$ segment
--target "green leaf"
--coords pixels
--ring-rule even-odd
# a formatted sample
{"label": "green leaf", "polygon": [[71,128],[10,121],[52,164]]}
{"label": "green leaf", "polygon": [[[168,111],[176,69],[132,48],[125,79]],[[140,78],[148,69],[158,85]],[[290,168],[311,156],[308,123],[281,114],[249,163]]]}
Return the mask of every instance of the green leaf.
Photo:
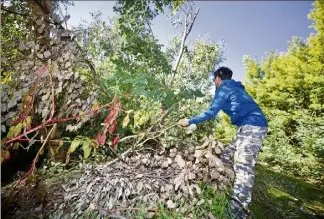
{"label": "green leaf", "polygon": [[99,144],[96,140],[92,139],[91,139],[90,143],[90,147],[92,148],[96,148],[100,145]]}
{"label": "green leaf", "polygon": [[134,116],[134,127],[139,127],[139,121],[141,114],[141,112],[139,111],[137,111]]}
{"label": "green leaf", "polygon": [[126,114],[128,115],[124,118],[122,126],[124,129],[128,124],[130,120],[129,115],[129,114]]}
{"label": "green leaf", "polygon": [[72,153],[77,149],[81,142],[81,141],[80,137],[77,136],[72,142],[69,149],[69,152]]}
{"label": "green leaf", "polygon": [[20,123],[15,126],[11,126],[9,129],[9,133],[8,131],[7,137],[8,139],[13,138],[20,134],[23,127],[23,124],[21,123]]}
{"label": "green leaf", "polygon": [[84,159],[86,159],[90,156],[92,149],[92,147],[90,145],[91,141],[90,139],[86,139],[83,143],[82,145],[82,149],[84,153]]}

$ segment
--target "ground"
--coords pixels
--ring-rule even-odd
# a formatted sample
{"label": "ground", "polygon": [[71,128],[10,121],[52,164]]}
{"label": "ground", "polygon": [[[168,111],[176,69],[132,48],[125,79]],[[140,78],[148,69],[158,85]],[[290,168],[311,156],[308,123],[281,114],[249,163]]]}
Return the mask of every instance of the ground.
{"label": "ground", "polygon": [[[287,218],[324,218],[324,192],[315,186],[295,178],[274,172],[258,164],[256,172],[256,180],[254,188],[254,194],[251,209],[253,218],[259,219],[270,218],[268,219]],[[200,198],[206,200],[202,204],[193,206],[190,214],[191,218],[214,218],[224,218],[224,210],[227,204],[228,193],[222,191],[216,192],[208,186],[201,184],[202,188],[202,192]],[[68,177],[77,177],[78,171],[72,174],[65,174],[59,173],[51,179],[47,179],[46,183],[51,184],[52,190],[48,190],[47,194],[39,197],[48,199],[55,190],[56,186],[60,185],[62,179],[67,180]],[[185,215],[166,208],[162,205],[157,207],[157,213],[154,218],[166,219],[169,218],[185,218],[188,214]],[[144,218],[145,212],[139,210],[135,210],[132,218]],[[89,211],[84,213],[84,218],[97,218],[98,213]],[[14,218],[9,216],[4,218]],[[34,204],[39,206],[39,203]],[[38,193],[43,191],[41,189]]]}

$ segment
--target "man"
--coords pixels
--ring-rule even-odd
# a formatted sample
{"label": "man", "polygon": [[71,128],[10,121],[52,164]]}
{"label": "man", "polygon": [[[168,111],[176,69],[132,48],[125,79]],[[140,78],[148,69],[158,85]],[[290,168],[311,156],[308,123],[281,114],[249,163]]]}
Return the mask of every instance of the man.
{"label": "man", "polygon": [[230,211],[235,218],[246,218],[249,214],[248,207],[251,201],[253,187],[255,175],[255,165],[257,160],[257,156],[262,144],[263,140],[267,133],[268,127],[267,121],[261,109],[246,91],[243,85],[239,82],[232,80],[232,72],[229,68],[221,67],[214,72],[214,77],[216,88],[215,95],[209,109],[201,114],[190,119],[182,119],[177,123],[184,127],[193,124],[198,124],[204,121],[214,118],[220,110],[222,110],[231,117],[231,123],[238,126],[237,134],[233,141],[226,147],[221,156],[225,165],[233,165],[236,177],[235,178],[232,197],[230,204]]}

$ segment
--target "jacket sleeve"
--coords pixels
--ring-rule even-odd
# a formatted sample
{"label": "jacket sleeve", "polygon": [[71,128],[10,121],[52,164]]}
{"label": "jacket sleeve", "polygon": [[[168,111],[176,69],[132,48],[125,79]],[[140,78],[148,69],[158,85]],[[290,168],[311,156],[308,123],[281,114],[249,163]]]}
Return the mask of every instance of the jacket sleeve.
{"label": "jacket sleeve", "polygon": [[214,98],[208,110],[196,116],[191,118],[189,121],[189,125],[194,124],[198,124],[207,120],[213,119],[218,113],[222,108],[226,100],[228,95],[227,94],[224,90],[220,88],[219,90],[216,90]]}

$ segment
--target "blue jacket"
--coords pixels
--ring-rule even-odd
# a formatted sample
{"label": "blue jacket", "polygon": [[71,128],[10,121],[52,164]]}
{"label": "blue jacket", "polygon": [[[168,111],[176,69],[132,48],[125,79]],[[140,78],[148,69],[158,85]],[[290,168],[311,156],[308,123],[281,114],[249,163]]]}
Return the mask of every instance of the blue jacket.
{"label": "blue jacket", "polygon": [[268,127],[267,121],[262,111],[249,94],[245,90],[244,86],[239,82],[232,80],[224,80],[216,90],[214,98],[208,110],[204,112],[199,115],[194,117],[189,120],[189,124],[197,124],[210,119],[214,118],[220,110],[223,110],[226,114],[230,116],[232,124],[236,125],[239,127],[245,125],[251,125],[255,126]]}

